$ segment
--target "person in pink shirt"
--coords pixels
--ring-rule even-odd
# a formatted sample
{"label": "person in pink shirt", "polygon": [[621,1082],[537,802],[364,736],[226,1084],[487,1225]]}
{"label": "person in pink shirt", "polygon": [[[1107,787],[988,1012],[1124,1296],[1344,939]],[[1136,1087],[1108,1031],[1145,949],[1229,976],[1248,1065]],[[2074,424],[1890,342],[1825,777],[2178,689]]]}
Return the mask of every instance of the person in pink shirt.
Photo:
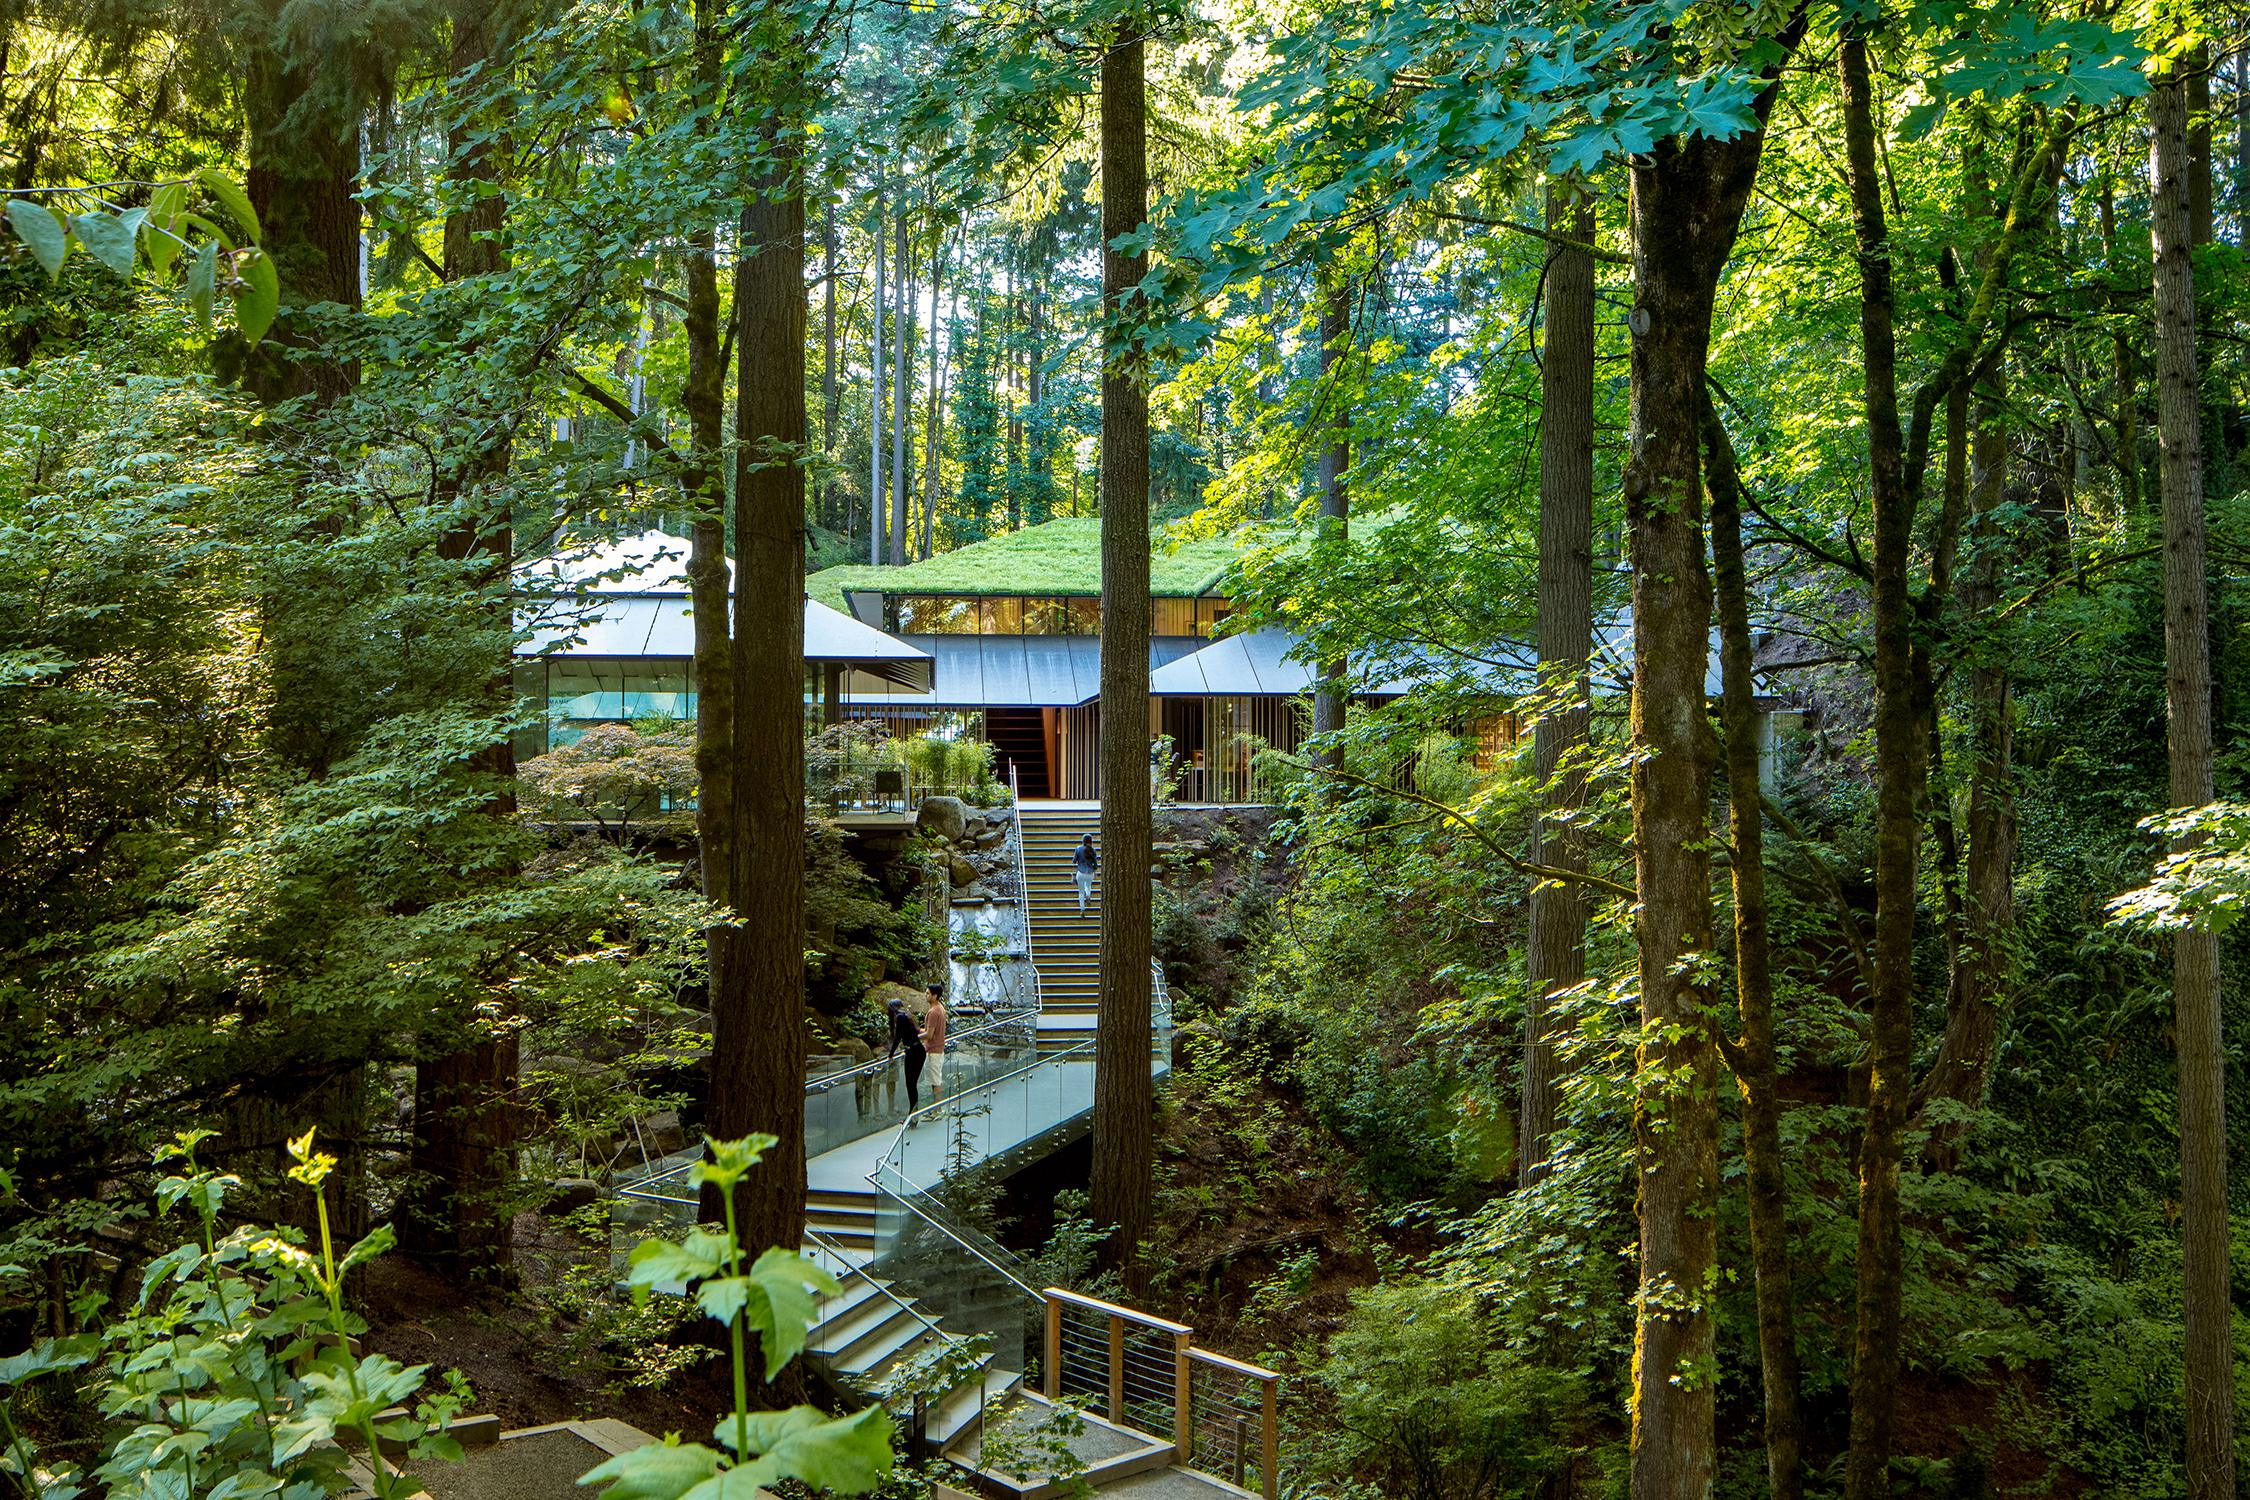
{"label": "person in pink shirt", "polygon": [[945,1057],[945,1044],[948,1018],[940,987],[932,983],[928,988],[929,1001],[920,1032],[921,1039],[927,1054],[926,1075],[933,1099],[943,1097],[943,1073]]}

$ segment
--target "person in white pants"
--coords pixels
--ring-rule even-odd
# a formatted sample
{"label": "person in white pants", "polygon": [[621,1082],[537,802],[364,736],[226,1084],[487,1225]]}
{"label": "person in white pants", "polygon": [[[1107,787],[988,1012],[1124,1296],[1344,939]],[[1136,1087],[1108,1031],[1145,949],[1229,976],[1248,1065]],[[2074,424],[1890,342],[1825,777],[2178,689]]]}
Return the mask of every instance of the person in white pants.
{"label": "person in white pants", "polygon": [[1088,903],[1092,898],[1094,882],[1099,869],[1098,861],[1091,834],[1084,835],[1073,856],[1074,874],[1077,888],[1080,917],[1086,916]]}
{"label": "person in white pants", "polygon": [[924,1078],[930,1089],[933,1100],[943,1097],[945,1053],[948,1016],[939,985],[932,984],[927,987],[928,1004],[920,1032],[921,1039],[927,1054]]}

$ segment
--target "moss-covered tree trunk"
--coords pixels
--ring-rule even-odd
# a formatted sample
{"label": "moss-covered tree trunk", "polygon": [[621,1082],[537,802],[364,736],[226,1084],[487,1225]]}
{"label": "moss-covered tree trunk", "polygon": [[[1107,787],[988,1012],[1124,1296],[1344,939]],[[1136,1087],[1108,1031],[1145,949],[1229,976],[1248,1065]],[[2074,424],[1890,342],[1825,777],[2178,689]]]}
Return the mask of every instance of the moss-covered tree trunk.
{"label": "moss-covered tree trunk", "polygon": [[1861,329],[1874,527],[1873,557],[1877,805],[1870,1093],[1859,1161],[1860,1194],[1856,1286],[1857,1324],[1851,1382],[1852,1405],[1846,1483],[1848,1500],[1878,1500],[1890,1493],[1889,1470],[1897,1377],[1901,1283],[1899,1169],[1911,1084],[1912,948],[1919,827],[1916,805],[1927,754],[1927,732],[1913,659],[1913,607],[1909,575],[1914,515],[1899,408],[1891,264],[1876,157],[1875,126],[1865,40],[1849,29],[1839,50],[1846,152],[1861,276]]}
{"label": "moss-covered tree trunk", "polygon": [[[1139,1245],[1148,1232],[1153,1154],[1151,920],[1152,795],[1149,754],[1150,539],[1148,525],[1149,440],[1147,396],[1132,346],[1113,343],[1105,352],[1101,397],[1100,509],[1102,580],[1100,765],[1102,786],[1101,829],[1100,977],[1090,1206],[1096,1223],[1112,1230],[1102,1249],[1105,1264],[1125,1270],[1129,1287],[1140,1282]],[[1144,41],[1137,25],[1128,21],[1105,47],[1101,65],[1101,173],[1104,305],[1114,317],[1146,271],[1146,255],[1124,255],[1110,243],[1147,221]]]}
{"label": "moss-covered tree trunk", "polygon": [[[706,899],[719,907],[732,904],[735,836],[734,793],[734,672],[725,522],[724,429],[725,370],[722,308],[713,229],[691,233],[684,265],[687,306],[683,320],[688,363],[683,399],[689,426],[689,445],[682,461],[681,486],[689,514],[690,554],[687,567],[693,612],[696,689],[697,832],[702,891]],[[706,99],[717,95],[720,85],[719,0],[697,0],[697,75]],[[719,972],[732,957],[724,934],[713,934],[711,992],[720,989]]]}
{"label": "moss-covered tree trunk", "polygon": [[[1328,432],[1318,452],[1316,483],[1320,532],[1339,544],[1348,539],[1351,503],[1347,474],[1350,464],[1350,409],[1344,388],[1352,339],[1352,300],[1349,280],[1332,271],[1325,282],[1318,324],[1320,382],[1319,407]],[[1335,734],[1344,728],[1346,713],[1345,662],[1339,658],[1321,662],[1312,703],[1312,728],[1315,734]],[[1317,752],[1315,763],[1332,768],[1341,764],[1340,752],[1332,745]]]}
{"label": "moss-covered tree trunk", "polygon": [[[1918,1115],[1929,1099],[1942,1098],[1976,1109],[1985,1103],[2012,977],[2015,942],[2014,864],[2017,830],[2012,767],[2012,685],[2003,639],[1986,625],[1999,602],[2004,541],[1995,514],[2005,497],[2008,437],[2001,420],[2006,398],[2005,374],[1996,372],[1978,402],[1971,453],[1968,513],[1976,548],[1960,587],[1964,639],[1969,656],[1970,777],[1966,856],[1958,899],[1958,936],[1949,977],[1946,1024],[1936,1057],[1914,1096],[1909,1113]],[[1931,1133],[1932,1149],[1947,1154],[1959,1130],[1942,1126]]]}
{"label": "moss-covered tree trunk", "polygon": [[1636,760],[1632,774],[1641,1008],[1646,1036],[1638,1057],[1635,1126],[1639,1187],[1640,1271],[1632,1384],[1632,1500],[1705,1500],[1714,1482],[1716,1355],[1711,1301],[1718,1170],[1717,1113],[1718,1059],[1708,1014],[1714,945],[1709,861],[1711,772],[1704,692],[1711,604],[1700,500],[1700,410],[1718,278],[1733,244],[1759,162],[1764,133],[1752,130],[1725,142],[1699,137],[1665,141],[1632,173],[1635,283],[1629,461],[1625,484],[1632,543],[1634,667],[1631,713]]}
{"label": "moss-covered tree trunk", "polygon": [[[2139,416],[2133,352],[2124,322],[2120,320],[2112,326],[2110,388],[2112,463],[2117,475],[2121,500],[2129,511],[2138,509],[2142,491],[2139,457]],[[2114,171],[2107,161],[2102,165],[2098,203],[2098,222],[2105,260],[2113,274],[2121,267],[2116,236]]]}

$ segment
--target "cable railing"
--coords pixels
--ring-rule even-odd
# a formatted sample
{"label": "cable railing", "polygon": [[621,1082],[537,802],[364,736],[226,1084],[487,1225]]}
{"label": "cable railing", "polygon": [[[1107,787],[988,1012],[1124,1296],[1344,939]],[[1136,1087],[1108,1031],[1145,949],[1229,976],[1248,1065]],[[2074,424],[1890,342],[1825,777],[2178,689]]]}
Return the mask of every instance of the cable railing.
{"label": "cable railing", "polygon": [[1119,1425],[1173,1441],[1175,1464],[1224,1478],[1241,1488],[1253,1477],[1262,1496],[1278,1494],[1278,1373],[1194,1347],[1192,1327],[1060,1288],[1045,1289],[1043,1388],[1050,1401],[1074,1400]]}
{"label": "cable railing", "polygon": [[1189,1419],[1182,1463],[1228,1480],[1238,1488],[1246,1487],[1246,1474],[1260,1480],[1260,1493],[1269,1497],[1277,1495],[1279,1374],[1201,1348],[1188,1349],[1190,1389]]}

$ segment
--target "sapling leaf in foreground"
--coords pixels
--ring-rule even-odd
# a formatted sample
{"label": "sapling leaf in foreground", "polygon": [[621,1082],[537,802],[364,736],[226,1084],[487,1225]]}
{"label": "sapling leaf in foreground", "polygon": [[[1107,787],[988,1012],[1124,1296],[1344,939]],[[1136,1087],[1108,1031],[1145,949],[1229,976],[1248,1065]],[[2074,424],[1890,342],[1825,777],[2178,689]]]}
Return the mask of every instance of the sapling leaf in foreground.
{"label": "sapling leaf in foreground", "polygon": [[679,1442],[677,1435],[611,1459],[579,1478],[580,1485],[606,1485],[599,1500],[750,1500],[763,1486],[791,1478],[838,1493],[864,1493],[875,1488],[894,1466],[889,1415],[880,1405],[837,1419],[806,1405],[779,1412],[752,1412],[748,1407],[747,1335],[758,1333],[769,1383],[802,1349],[817,1308],[813,1293],[837,1291],[836,1278],[791,1250],[772,1247],[746,1268],[735,1228],[732,1188],[775,1140],[756,1135],[735,1142],[706,1141],[711,1158],[690,1173],[691,1183],[718,1188],[726,1214],[725,1231],[692,1230],[680,1244],[645,1240],[629,1257],[628,1282],[637,1301],[661,1284],[688,1283],[701,1310],[729,1328],[733,1365],[734,1409],[718,1421],[713,1434],[725,1450]]}

